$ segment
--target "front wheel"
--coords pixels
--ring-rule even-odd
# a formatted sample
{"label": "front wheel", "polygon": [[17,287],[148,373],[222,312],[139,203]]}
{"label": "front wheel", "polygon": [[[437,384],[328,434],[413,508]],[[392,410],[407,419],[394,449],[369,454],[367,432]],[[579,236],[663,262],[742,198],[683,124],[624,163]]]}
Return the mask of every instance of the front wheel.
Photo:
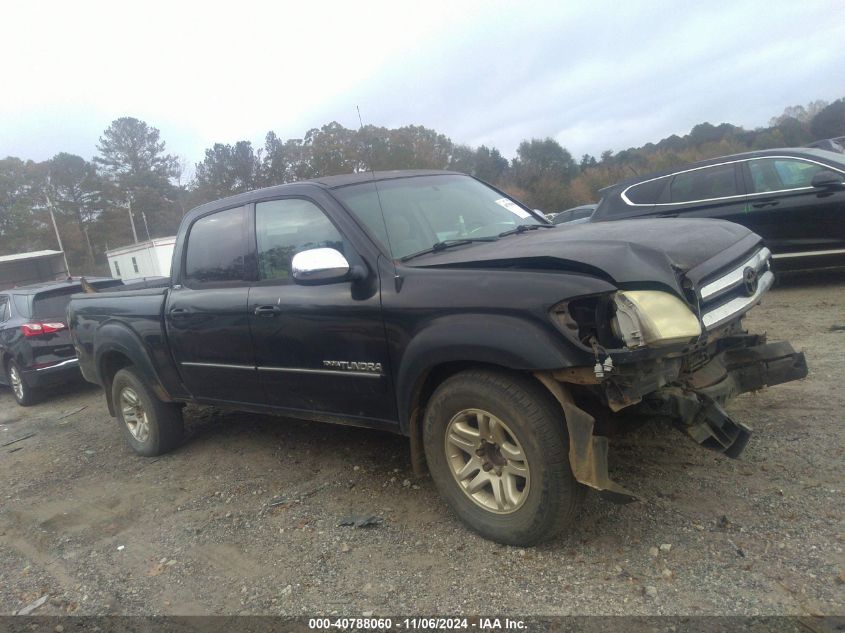
{"label": "front wheel", "polygon": [[442,496],[464,522],[485,537],[504,544],[526,546],[554,538],[573,520],[583,495],[583,487],[573,478],[568,459],[568,439],[561,410],[543,387],[528,377],[485,370],[470,370],[452,376],[436,389],[427,407],[423,433],[424,446],[431,475]]}
{"label": "front wheel", "polygon": [[161,402],[132,368],[123,368],[116,373],[112,385],[112,397],[118,420],[129,444],[139,454],[145,456],[156,456],[172,450],[181,442],[183,434],[183,421],[180,407],[174,404]]}

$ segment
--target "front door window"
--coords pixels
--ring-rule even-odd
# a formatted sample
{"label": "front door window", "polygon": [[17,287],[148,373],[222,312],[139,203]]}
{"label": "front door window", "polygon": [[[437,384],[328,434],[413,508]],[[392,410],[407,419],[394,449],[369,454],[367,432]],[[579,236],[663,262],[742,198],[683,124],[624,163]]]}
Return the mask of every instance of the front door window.
{"label": "front door window", "polygon": [[754,192],[761,193],[811,187],[813,178],[817,173],[826,169],[823,165],[802,160],[787,158],[766,158],[747,161],[752,181]]}
{"label": "front door window", "polygon": [[291,198],[258,203],[256,207],[256,232],[258,251],[259,276],[261,280],[276,280],[283,281],[291,278],[291,262],[294,255],[302,251],[317,248],[332,248],[344,252],[344,242],[339,232],[320,208],[308,200],[296,198]]}

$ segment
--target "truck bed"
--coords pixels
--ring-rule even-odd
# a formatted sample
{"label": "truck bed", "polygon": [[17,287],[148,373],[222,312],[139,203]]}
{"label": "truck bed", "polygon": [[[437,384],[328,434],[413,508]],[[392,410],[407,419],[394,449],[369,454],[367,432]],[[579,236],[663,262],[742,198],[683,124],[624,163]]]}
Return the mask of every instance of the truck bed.
{"label": "truck bed", "polygon": [[144,284],[154,286],[135,290],[124,287],[118,290],[87,294],[74,294],[68,307],[68,320],[82,373],[87,380],[104,386],[103,372],[107,370],[109,352],[118,352],[131,357],[135,365],[142,367],[159,384],[164,396],[169,399],[170,393],[181,391],[181,383],[168,348],[163,313],[170,281],[166,278],[167,286],[162,286],[159,280],[146,280]]}

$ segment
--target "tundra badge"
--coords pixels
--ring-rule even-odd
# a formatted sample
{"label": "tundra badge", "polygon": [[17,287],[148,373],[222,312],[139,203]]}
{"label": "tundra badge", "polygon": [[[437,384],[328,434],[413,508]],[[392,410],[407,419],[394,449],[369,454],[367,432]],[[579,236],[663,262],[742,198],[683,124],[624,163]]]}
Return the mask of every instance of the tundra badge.
{"label": "tundra badge", "polygon": [[323,360],[324,367],[345,371],[373,373],[382,374],[382,363],[366,362],[343,361],[331,360]]}

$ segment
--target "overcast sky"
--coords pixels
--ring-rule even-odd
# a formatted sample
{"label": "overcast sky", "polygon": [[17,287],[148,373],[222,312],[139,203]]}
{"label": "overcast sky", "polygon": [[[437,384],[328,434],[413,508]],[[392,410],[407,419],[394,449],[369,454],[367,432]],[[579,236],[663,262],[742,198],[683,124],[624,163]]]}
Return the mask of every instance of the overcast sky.
{"label": "overcast sky", "polygon": [[89,2],[17,2],[0,8],[0,47],[3,61],[0,82],[0,154],[43,160],[62,150],[92,158],[101,132],[118,116],[135,116],[160,129],[169,151],[195,163],[210,144],[248,139],[260,146],[271,128],[282,138],[301,137],[307,129],[335,120],[350,128],[359,125],[354,106],[360,105],[365,123],[391,127],[417,123],[436,129],[462,144],[496,146],[509,158],[522,138],[553,136],[576,156],[636,146],[676,133],[683,134],[698,122],[729,122],[751,128],[764,125],[788,105],[845,97],[845,0],[774,2],[770,0],[605,2],[600,0],[529,2],[463,1],[309,2]]}

